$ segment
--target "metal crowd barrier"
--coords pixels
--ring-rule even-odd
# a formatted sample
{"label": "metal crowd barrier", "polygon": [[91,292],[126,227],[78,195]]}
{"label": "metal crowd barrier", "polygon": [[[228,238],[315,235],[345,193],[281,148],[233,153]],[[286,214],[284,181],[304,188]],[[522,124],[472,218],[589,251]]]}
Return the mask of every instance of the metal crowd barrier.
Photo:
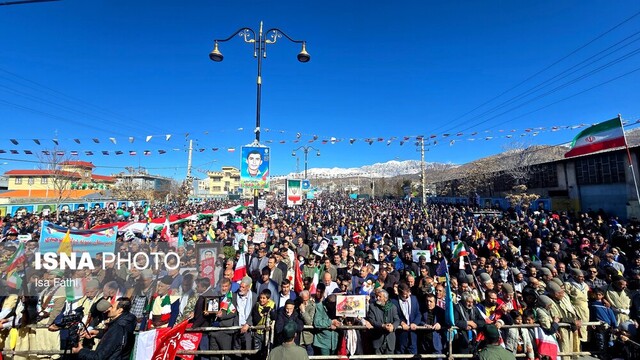
{"label": "metal crowd barrier", "polygon": [[[474,354],[457,354],[453,353],[453,336],[449,336],[448,346],[449,355],[443,354],[416,354],[360,355],[352,355],[347,358],[352,359],[378,359],[382,356],[389,359],[407,359],[411,358],[434,359],[440,359],[444,358],[455,359],[465,359],[472,358]],[[258,353],[260,349],[250,350],[229,350],[199,350],[179,351],[177,355],[228,355],[230,351],[234,354],[243,355],[252,355]],[[18,351],[8,350],[4,350],[0,352],[7,357],[37,355],[35,356],[61,355],[66,352],[59,350],[24,350]],[[267,357],[270,351],[274,336],[274,322],[271,320],[269,325],[250,326],[248,331],[264,330],[269,339],[266,343],[267,351]],[[185,330],[188,332],[197,332],[234,331],[240,330],[243,326],[234,326],[232,327],[206,327],[192,328]],[[343,359],[347,357],[344,355],[315,355],[308,357],[313,360],[324,360]],[[344,325],[336,328],[334,331],[345,330],[367,330],[368,328],[362,325]],[[500,328],[504,329],[513,328],[535,328],[541,326],[538,324],[523,324],[519,325],[505,325]],[[592,352],[583,351],[579,352],[558,353],[559,356],[573,356],[592,355]],[[603,322],[583,322],[582,326],[602,326]],[[309,325],[305,325],[303,330],[326,330],[326,328],[318,328]],[[417,326],[415,331],[430,330],[434,330],[425,326]],[[559,327],[571,327],[573,324],[565,323],[559,323]],[[457,326],[445,329],[450,332],[457,330]],[[640,344],[629,340],[631,344],[640,348]],[[526,357],[526,354],[516,354],[516,358]],[[401,330],[403,328],[399,327],[397,329]]]}

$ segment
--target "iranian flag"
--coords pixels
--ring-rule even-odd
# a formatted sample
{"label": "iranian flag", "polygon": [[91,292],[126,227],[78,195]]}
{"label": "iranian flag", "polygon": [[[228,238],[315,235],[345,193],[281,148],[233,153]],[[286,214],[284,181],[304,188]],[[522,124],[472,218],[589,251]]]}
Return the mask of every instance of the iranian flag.
{"label": "iranian flag", "polygon": [[620,118],[615,118],[610,120],[594,125],[580,132],[573,140],[571,144],[571,149],[564,156],[565,158],[593,153],[602,150],[626,146],[624,132]]}
{"label": "iranian flag", "polygon": [[[66,282],[65,287],[65,295],[67,301],[72,302],[82,297],[83,295],[83,289],[81,284],[77,284],[78,283],[74,281],[72,282]],[[73,252],[71,236],[70,235],[70,230],[68,229],[59,246],[58,253],[61,254],[65,254],[70,257],[72,252]],[[76,284],[79,286],[75,286]]]}
{"label": "iranian flag", "polygon": [[153,217],[152,212],[148,204],[147,204],[143,212],[144,216],[150,221],[152,218]]}
{"label": "iranian flag", "polygon": [[7,267],[4,271],[8,274],[12,272],[12,270],[16,269],[23,264],[26,259],[25,252],[25,246],[23,242],[20,242],[19,246],[15,253],[8,259],[6,263]]}
{"label": "iranian flag", "polygon": [[244,252],[242,252],[239,259],[235,266],[234,273],[232,280],[233,281],[240,281],[247,274],[246,269],[246,265],[245,256]]}
{"label": "iranian flag", "polygon": [[[136,338],[133,353],[132,360],[171,360],[175,359],[181,340],[185,334],[185,332],[189,325],[188,320],[186,320],[172,328],[163,328],[140,332]],[[197,349],[197,344],[194,348]]]}
{"label": "iranian flag", "polygon": [[319,282],[320,270],[321,272],[320,268],[316,267],[312,281],[310,288],[310,294],[315,294],[317,289],[317,286]]}
{"label": "iranian flag", "polygon": [[534,336],[537,349],[539,354],[548,356],[554,360],[558,360],[561,358],[558,354],[559,350],[559,345],[554,336],[545,334],[543,330],[539,326],[534,329]]}
{"label": "iranian flag", "polygon": [[453,251],[453,259],[464,256],[468,256],[468,251],[467,253],[466,249],[464,245],[464,242],[460,241],[459,241],[457,245],[455,247]]}
{"label": "iranian flag", "polygon": [[169,241],[171,241],[171,236],[170,227],[169,216],[167,216],[161,232],[161,239],[162,239],[168,242]]}

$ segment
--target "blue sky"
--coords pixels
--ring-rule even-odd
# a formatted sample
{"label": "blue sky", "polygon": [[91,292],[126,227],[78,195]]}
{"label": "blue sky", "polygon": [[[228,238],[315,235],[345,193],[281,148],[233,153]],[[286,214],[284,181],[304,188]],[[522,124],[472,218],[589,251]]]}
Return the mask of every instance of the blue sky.
{"label": "blue sky", "polygon": [[[23,155],[24,149],[36,152],[54,147],[52,139],[59,139],[60,149],[80,152],[79,160],[93,161],[102,175],[117,172],[128,166],[143,166],[153,173],[184,179],[186,171],[188,140],[195,140],[194,165],[194,175],[240,163],[240,146],[253,142],[256,99],[256,64],[251,47],[239,38],[220,44],[225,60],[217,64],[208,59],[215,38],[225,38],[241,27],[278,27],[295,39],[305,39],[312,60],[304,65],[295,59],[300,47],[283,39],[268,47],[262,70],[262,144],[272,140],[271,175],[295,172],[297,163],[290,151],[304,144],[320,149],[322,156],[309,155],[309,167],[352,167],[393,160],[419,159],[414,137],[401,146],[404,136],[425,135],[429,140],[426,161],[462,163],[499,152],[515,140],[529,144],[557,144],[569,142],[580,129],[551,131],[551,127],[598,123],[620,114],[631,123],[640,118],[637,85],[640,81],[636,51],[640,45],[640,14],[605,35],[598,37],[640,11],[638,1],[491,1],[330,1],[314,2],[292,1],[101,1],[65,0],[58,2],[0,7],[0,118],[4,127],[0,138],[2,170],[37,167],[35,155]],[[364,142],[366,138],[376,139],[372,146]],[[617,63],[609,64],[626,54],[630,55]],[[11,149],[19,150],[21,155],[8,154]],[[341,141],[322,144],[333,137]]]}

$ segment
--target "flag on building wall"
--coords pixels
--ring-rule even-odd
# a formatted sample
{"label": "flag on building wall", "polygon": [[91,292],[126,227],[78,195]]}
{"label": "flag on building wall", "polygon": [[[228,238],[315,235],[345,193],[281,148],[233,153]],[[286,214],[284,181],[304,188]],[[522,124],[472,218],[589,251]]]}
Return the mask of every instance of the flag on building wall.
{"label": "flag on building wall", "polygon": [[580,132],[573,140],[571,144],[571,149],[565,154],[564,158],[588,154],[607,149],[622,147],[626,146],[622,124],[620,118],[615,118],[592,126]]}

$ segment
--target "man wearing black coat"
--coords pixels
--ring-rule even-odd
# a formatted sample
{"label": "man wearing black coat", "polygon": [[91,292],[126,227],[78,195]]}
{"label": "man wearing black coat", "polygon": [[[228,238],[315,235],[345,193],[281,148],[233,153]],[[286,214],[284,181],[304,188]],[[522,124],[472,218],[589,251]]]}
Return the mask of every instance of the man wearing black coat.
{"label": "man wearing black coat", "polygon": [[[286,324],[291,322],[296,325],[298,334],[302,331],[304,327],[304,323],[301,317],[299,312],[295,309],[295,302],[292,300],[287,300],[284,306],[278,310],[276,314],[275,327],[275,333],[276,337],[274,342],[274,346],[278,346],[287,340],[286,336],[284,334],[284,329]],[[295,341],[298,345],[300,340],[298,335]]]}
{"label": "man wearing black coat", "polygon": [[96,334],[83,334],[86,337],[93,335],[101,339],[95,351],[81,347],[83,342],[79,342],[78,346],[72,349],[73,354],[78,354],[78,360],[129,360],[134,346],[135,338],[134,333],[137,323],[136,317],[130,313],[131,306],[131,302],[129,298],[119,298],[109,311],[109,322],[104,332],[101,331]]}
{"label": "man wearing black coat", "polygon": [[453,306],[454,310],[454,319],[456,327],[458,327],[458,333],[454,341],[454,348],[457,349],[457,353],[464,354],[472,353],[476,344],[477,334],[485,328],[486,324],[485,320],[479,310],[475,305],[473,297],[471,293],[464,293],[460,302]]}

